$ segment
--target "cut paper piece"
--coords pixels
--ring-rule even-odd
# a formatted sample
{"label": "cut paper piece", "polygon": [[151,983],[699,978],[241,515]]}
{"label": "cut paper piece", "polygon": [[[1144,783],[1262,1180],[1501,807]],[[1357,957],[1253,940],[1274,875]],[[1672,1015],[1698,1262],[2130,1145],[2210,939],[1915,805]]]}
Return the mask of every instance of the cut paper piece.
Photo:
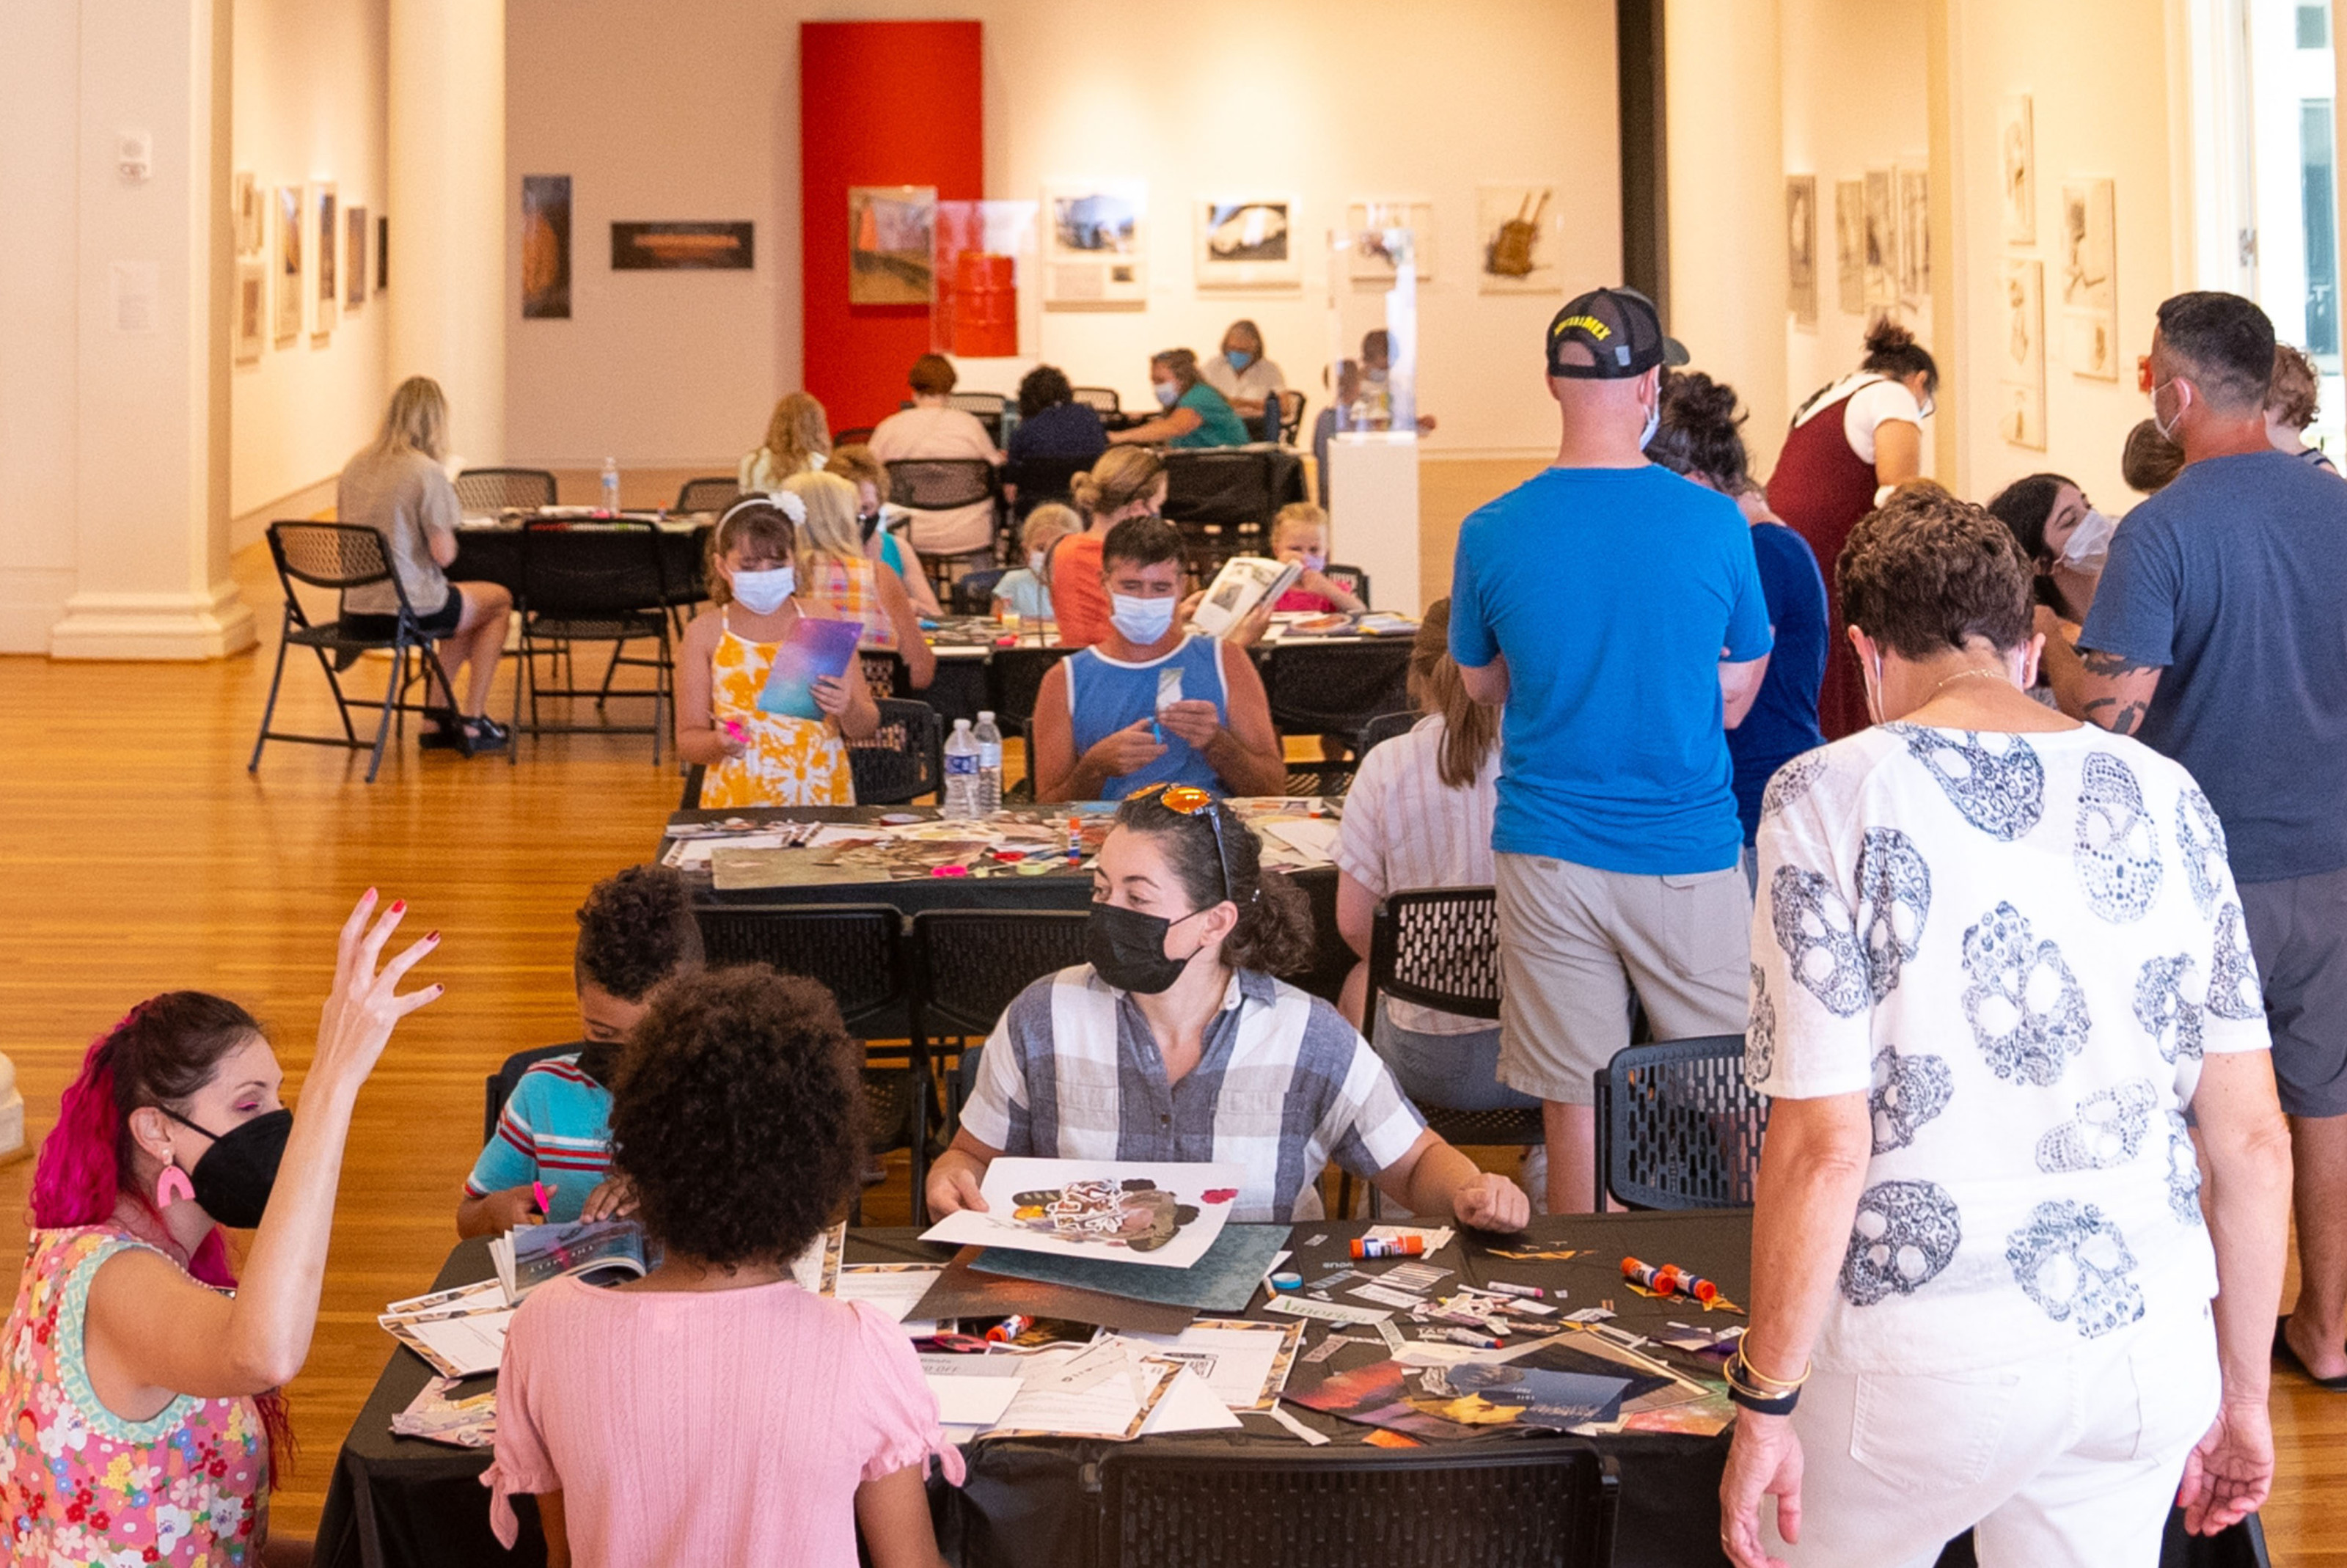
{"label": "cut paper piece", "polygon": [[902,1325],[944,1270],[940,1266],[909,1264],[856,1264],[839,1267],[833,1294],[842,1300],[867,1301]]}
{"label": "cut paper piece", "polygon": [[923,1234],[922,1240],[1140,1264],[1163,1268],[1187,1268],[1196,1264],[1223,1229],[1245,1173],[1236,1163],[1051,1160],[1004,1157],[991,1162],[980,1187],[987,1211],[965,1210],[948,1216]]}
{"label": "cut paper piece", "polygon": [[1328,1436],[1308,1426],[1282,1407],[1276,1405],[1264,1412],[1292,1434],[1311,1446],[1325,1446],[1332,1440]]}
{"label": "cut paper piece", "polygon": [[1356,1325],[1386,1324],[1392,1313],[1383,1309],[1350,1307],[1337,1303],[1298,1298],[1292,1296],[1283,1296],[1267,1304],[1267,1310],[1295,1317],[1314,1318],[1324,1321]]}
{"label": "cut paper piece", "polygon": [[925,1379],[938,1402],[940,1424],[989,1427],[999,1420],[1023,1385],[1016,1378],[926,1373]]}
{"label": "cut paper piece", "polygon": [[1236,1429],[1242,1426],[1236,1413],[1186,1364],[1174,1376],[1143,1426],[1142,1436]]}
{"label": "cut paper piece", "polygon": [[970,1266],[979,1273],[1065,1286],[1139,1300],[1230,1314],[1246,1310],[1265,1277],[1286,1254],[1282,1250],[1290,1227],[1281,1225],[1233,1225],[1225,1226],[1196,1263],[1187,1268],[1172,1269],[1097,1256],[1069,1256],[990,1246],[978,1254]]}
{"label": "cut paper piece", "polygon": [[1233,1409],[1268,1409],[1276,1405],[1301,1342],[1303,1323],[1282,1325],[1248,1320],[1202,1319],[1177,1336],[1133,1334],[1124,1337],[1147,1347],[1159,1358],[1177,1361],[1197,1375],[1225,1405]]}
{"label": "cut paper piece", "polygon": [[384,1325],[395,1337],[416,1350],[442,1376],[459,1378],[497,1370],[504,1343],[514,1315],[511,1309],[458,1316],[389,1321]]}
{"label": "cut paper piece", "polygon": [[1039,1319],[1061,1319],[1117,1330],[1178,1333],[1197,1317],[1194,1308],[1139,1300],[1098,1291],[979,1273],[969,1266],[979,1249],[966,1248],[951,1261],[910,1313],[911,1317],[939,1320],[979,1317],[1001,1318],[1015,1313]]}

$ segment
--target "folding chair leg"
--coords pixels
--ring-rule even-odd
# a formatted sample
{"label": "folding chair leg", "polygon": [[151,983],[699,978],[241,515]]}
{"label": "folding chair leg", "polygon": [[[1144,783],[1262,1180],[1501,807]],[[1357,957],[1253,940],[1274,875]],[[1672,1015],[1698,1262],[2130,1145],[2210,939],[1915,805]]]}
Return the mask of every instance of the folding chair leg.
{"label": "folding chair leg", "polygon": [[405,644],[402,643],[396,646],[383,705],[379,712],[376,733],[365,782],[371,784],[375,780],[384,751],[394,712],[400,699],[401,678],[405,665]]}
{"label": "folding chair leg", "polygon": [[932,1085],[927,1050],[917,1043],[909,1048],[913,1098],[912,1115],[913,1124],[909,1159],[909,1196],[912,1223],[918,1229],[928,1225],[925,1196],[928,1142],[928,1112]]}
{"label": "folding chair leg", "polygon": [[599,712],[603,712],[611,691],[617,669],[627,644],[627,640],[621,639],[612,644],[610,661],[598,694],[597,706]]}
{"label": "folding chair leg", "polygon": [[282,682],[288,644],[284,640],[284,632],[292,630],[292,619],[289,613],[282,630],[271,686],[256,741],[248,766],[248,772],[256,772],[270,730]]}

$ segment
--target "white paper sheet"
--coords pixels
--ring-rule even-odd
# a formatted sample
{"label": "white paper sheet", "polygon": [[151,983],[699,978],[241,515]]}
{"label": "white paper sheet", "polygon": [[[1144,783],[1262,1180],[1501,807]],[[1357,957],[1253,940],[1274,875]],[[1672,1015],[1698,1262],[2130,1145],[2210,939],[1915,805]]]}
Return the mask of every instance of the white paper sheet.
{"label": "white paper sheet", "polygon": [[998,1421],[1022,1388],[1017,1378],[928,1374],[924,1378],[938,1403],[940,1424],[987,1427]]}
{"label": "white paper sheet", "polygon": [[1145,1347],[1162,1358],[1180,1362],[1201,1378],[1223,1404],[1233,1409],[1259,1409],[1279,1393],[1299,1337],[1302,1324],[1239,1326],[1209,1320],[1197,1323],[1177,1334],[1128,1333],[1122,1337]]}
{"label": "white paper sheet", "polygon": [[1325,862],[1331,860],[1338,835],[1338,823],[1324,818],[1300,818],[1273,821],[1264,825],[1264,831],[1315,861]]}
{"label": "white paper sheet", "polygon": [[942,1273],[942,1268],[914,1265],[844,1265],[839,1271],[834,1294],[840,1299],[870,1302],[901,1324]]}
{"label": "white paper sheet", "polygon": [[784,836],[778,833],[749,833],[682,840],[673,843],[664,859],[666,865],[681,870],[705,870],[711,867],[713,852],[719,847],[761,849],[779,849],[784,847]]}
{"label": "white paper sheet", "polygon": [[1189,1267],[1203,1255],[1225,1223],[1244,1174],[1237,1164],[1029,1159],[1004,1156],[992,1162],[980,1186],[987,1211],[966,1210],[948,1216],[922,1235],[926,1240],[1170,1267]]}
{"label": "white paper sheet", "polygon": [[503,1344],[514,1313],[509,1310],[451,1317],[415,1319],[404,1325],[405,1333],[423,1342],[444,1364],[444,1370],[459,1377],[496,1370],[500,1364]]}
{"label": "white paper sheet", "polygon": [[1174,1378],[1143,1425],[1143,1435],[1239,1429],[1242,1423],[1224,1401],[1196,1373],[1185,1366]]}

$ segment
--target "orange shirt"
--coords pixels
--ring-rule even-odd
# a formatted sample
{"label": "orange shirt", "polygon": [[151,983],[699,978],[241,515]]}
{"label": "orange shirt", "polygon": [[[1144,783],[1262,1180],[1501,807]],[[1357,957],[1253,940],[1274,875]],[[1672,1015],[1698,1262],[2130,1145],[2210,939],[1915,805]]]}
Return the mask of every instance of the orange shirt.
{"label": "orange shirt", "polygon": [[1105,640],[1111,631],[1109,599],[1102,581],[1103,536],[1086,533],[1065,538],[1054,547],[1050,563],[1051,593],[1061,647],[1088,648]]}

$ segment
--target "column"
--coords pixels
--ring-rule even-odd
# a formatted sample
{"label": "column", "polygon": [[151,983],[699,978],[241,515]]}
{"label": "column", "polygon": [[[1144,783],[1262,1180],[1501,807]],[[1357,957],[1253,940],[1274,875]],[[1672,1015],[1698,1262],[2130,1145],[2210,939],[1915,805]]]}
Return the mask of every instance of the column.
{"label": "column", "polygon": [[72,591],[48,637],[50,653],[59,658],[207,659],[252,645],[252,619],[235,589],[228,560],[231,235],[227,213],[231,0],[87,0],[79,8],[76,169],[75,384],[57,392],[74,405]]}
{"label": "column", "polygon": [[505,456],[505,271],[507,253],[505,81],[505,7],[502,0],[390,0],[388,36],[388,228],[391,382],[423,374],[438,381],[450,404],[450,451],[470,466],[493,466]]}
{"label": "column", "polygon": [[1673,0],[1664,8],[1670,332],[1688,346],[1695,367],[1735,386],[1751,415],[1744,433],[1757,476],[1772,466],[1789,410],[1787,405],[1787,272],[1783,175],[1779,8],[1778,0]]}

